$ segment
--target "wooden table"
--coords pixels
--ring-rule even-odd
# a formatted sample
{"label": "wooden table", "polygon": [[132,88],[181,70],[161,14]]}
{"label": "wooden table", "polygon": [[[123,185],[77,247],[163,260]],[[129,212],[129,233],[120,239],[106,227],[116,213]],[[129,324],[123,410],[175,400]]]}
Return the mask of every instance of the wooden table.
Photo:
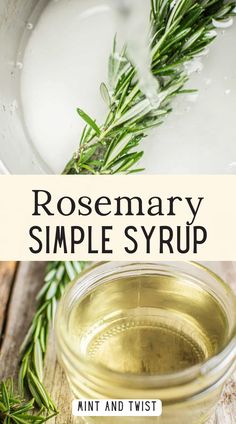
{"label": "wooden table", "polygon": [[[0,379],[4,379],[10,376],[16,377],[18,369],[19,357],[19,348],[26,333],[30,323],[36,307],[35,296],[42,284],[44,272],[46,264],[41,262],[23,262],[19,264],[15,262],[0,262]],[[48,390],[61,412],[59,416],[51,420],[50,423],[65,424],[74,423],[70,413],[70,406],[71,396],[63,372],[56,360],[54,341],[52,333],[48,345],[45,367],[45,384]],[[209,424],[236,424],[236,373],[227,384],[221,399],[217,407],[215,416],[209,422]],[[231,284],[236,292],[236,262],[219,262],[217,263],[208,263],[208,266],[212,268],[222,277]]]}

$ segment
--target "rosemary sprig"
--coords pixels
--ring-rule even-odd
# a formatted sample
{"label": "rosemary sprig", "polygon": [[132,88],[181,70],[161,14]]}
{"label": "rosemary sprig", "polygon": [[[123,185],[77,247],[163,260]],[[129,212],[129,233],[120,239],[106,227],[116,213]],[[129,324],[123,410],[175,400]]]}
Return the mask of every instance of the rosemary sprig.
{"label": "rosemary sprig", "polygon": [[1,383],[0,390],[0,423],[7,424],[13,423],[18,424],[27,424],[32,423],[39,424],[44,423],[53,417],[56,414],[49,415],[48,417],[44,417],[40,412],[32,416],[32,412],[34,412],[34,398],[30,401],[26,401],[14,392],[13,382],[10,378],[8,381]]}
{"label": "rosemary sprig", "polygon": [[60,298],[67,284],[71,281],[81,272],[84,267],[84,262],[53,262],[49,264],[46,275],[44,280],[44,284],[37,297],[38,304],[38,308],[33,320],[30,328],[22,345],[21,350],[22,355],[21,364],[18,381],[18,386],[19,392],[23,398],[26,389],[28,389],[38,407],[49,415],[58,413],[57,409],[46,390],[43,384],[43,368],[49,330],[54,317],[55,312],[58,299]]}
{"label": "rosemary sprig", "polygon": [[151,32],[152,72],[156,80],[156,105],[152,105],[140,90],[136,75],[136,70],[129,60],[125,47],[121,53],[118,53],[115,40],[109,62],[108,79],[108,85],[101,83],[101,94],[108,107],[108,112],[104,124],[98,125],[94,119],[80,109],[77,110],[81,118],[85,121],[86,125],[80,139],[78,150],[66,166],[63,174],[79,174],[83,173],[96,174],[106,174],[127,173],[141,171],[135,166],[143,154],[142,150],[137,149],[141,141],[148,133],[151,128],[156,127],[162,123],[164,118],[171,110],[171,104],[173,97],[181,93],[186,92],[183,88],[188,78],[184,65],[200,54],[216,37],[212,20],[223,20],[234,14],[235,1],[211,0],[201,0],[197,1],[189,0],[151,0]]}

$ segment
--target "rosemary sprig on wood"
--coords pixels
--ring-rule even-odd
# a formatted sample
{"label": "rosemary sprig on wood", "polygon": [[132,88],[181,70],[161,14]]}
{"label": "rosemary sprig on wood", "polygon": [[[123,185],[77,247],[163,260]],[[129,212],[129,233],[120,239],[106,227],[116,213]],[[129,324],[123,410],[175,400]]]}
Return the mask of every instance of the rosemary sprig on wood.
{"label": "rosemary sprig on wood", "polygon": [[44,423],[53,417],[56,414],[49,415],[45,418],[40,412],[36,414],[32,415],[35,409],[34,404],[34,399],[26,401],[17,394],[15,394],[12,380],[5,381],[7,382],[2,382],[0,388],[0,423],[7,424],[15,423],[16,424],[27,424],[32,423],[39,424]]}
{"label": "rosemary sprig on wood", "polygon": [[48,266],[43,286],[37,297],[38,304],[38,308],[33,320],[30,328],[22,345],[21,350],[22,356],[18,382],[19,393],[24,397],[25,389],[29,391],[38,407],[44,412],[50,415],[58,413],[57,409],[46,390],[43,384],[43,368],[49,330],[54,317],[57,301],[61,296],[67,284],[73,280],[81,272],[84,267],[84,262],[52,262]]}
{"label": "rosemary sprig on wood", "polygon": [[[129,59],[125,48],[118,54],[115,41],[109,63],[109,84],[101,84],[101,94],[108,107],[108,113],[103,125],[98,125],[95,120],[82,110],[78,109],[79,114],[86,124],[80,140],[78,150],[73,156],[65,168],[64,174],[106,174],[127,173],[141,171],[135,166],[144,153],[138,147],[140,142],[148,133],[151,128],[156,127],[162,123],[163,119],[171,110],[171,100],[178,94],[185,92],[184,87],[188,77],[184,68],[184,64],[200,54],[214,39],[216,34],[212,32],[213,27],[212,19],[221,20],[228,18],[233,14],[236,5],[235,1],[211,0],[151,0],[151,20],[152,38],[151,42],[152,58],[152,72],[156,79],[157,89],[157,104],[154,108],[140,90],[136,75],[136,71]],[[49,266],[43,287],[38,297],[39,305],[31,326],[22,348],[22,358],[19,376],[19,390],[22,394],[28,389],[33,397],[32,401],[25,403],[23,399],[14,395],[11,383],[0,385],[0,423],[6,424],[17,423],[44,422],[57,413],[57,409],[43,385],[43,368],[49,327],[53,318],[56,304],[62,294],[65,287],[81,270],[84,266],[84,262],[53,262]],[[39,415],[31,416],[30,411],[35,412],[34,405],[38,405],[43,416]],[[24,414],[24,408],[28,418],[20,417],[16,414]]]}

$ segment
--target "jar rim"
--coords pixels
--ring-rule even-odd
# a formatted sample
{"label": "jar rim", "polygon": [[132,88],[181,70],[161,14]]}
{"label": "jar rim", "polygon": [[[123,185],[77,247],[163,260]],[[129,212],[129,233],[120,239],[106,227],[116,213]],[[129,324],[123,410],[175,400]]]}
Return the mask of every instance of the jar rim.
{"label": "jar rim", "polygon": [[[136,384],[143,383],[145,378],[145,385],[152,389],[166,388],[170,385],[174,386],[181,384],[189,383],[199,377],[203,377],[221,370],[227,370],[227,364],[232,362],[236,354],[236,315],[235,320],[231,333],[231,335],[225,347],[205,361],[199,363],[182,370],[171,373],[159,374],[158,373],[150,375],[142,374],[123,373],[111,369],[102,364],[97,364],[93,361],[86,358],[76,352],[76,357],[81,366],[81,370],[84,375],[101,379],[107,381],[115,380],[123,383]],[[199,269],[215,279],[220,285],[227,295],[231,296],[236,309],[236,297],[230,286],[217,274],[204,265],[194,261],[146,262],[122,262],[120,261],[111,263],[119,266],[119,270],[123,266],[133,265],[134,266],[141,265],[142,267],[146,265],[157,265],[166,264],[170,265],[184,263]],[[112,262],[100,262],[92,265],[89,269],[85,270],[75,281],[73,286],[78,285],[81,295],[85,294],[86,285],[89,281],[83,281],[85,276],[88,278],[96,270],[100,267],[106,266]],[[68,344],[67,348],[73,356],[75,353]],[[90,282],[90,287],[94,284]],[[60,340],[57,341],[60,345]]]}

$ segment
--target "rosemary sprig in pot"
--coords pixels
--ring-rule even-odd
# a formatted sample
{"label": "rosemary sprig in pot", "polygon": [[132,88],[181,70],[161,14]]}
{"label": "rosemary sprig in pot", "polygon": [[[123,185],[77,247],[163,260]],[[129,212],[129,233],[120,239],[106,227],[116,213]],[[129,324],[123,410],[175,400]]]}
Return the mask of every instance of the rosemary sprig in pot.
{"label": "rosemary sprig in pot", "polygon": [[81,136],[78,149],[64,169],[64,174],[79,174],[83,173],[98,174],[110,174],[136,172],[142,170],[135,167],[144,152],[138,148],[141,140],[146,137],[151,128],[156,127],[162,123],[164,118],[171,110],[172,99],[177,95],[191,90],[184,90],[184,86],[188,79],[187,71],[184,65],[203,52],[206,48],[215,38],[217,34],[214,30],[213,20],[220,20],[225,19],[234,14],[235,1],[225,2],[221,0],[202,0],[198,1],[188,0],[151,0],[151,34],[152,72],[156,81],[156,100],[153,106],[140,90],[135,68],[129,60],[125,48],[119,53],[114,42],[113,51],[109,59],[108,85],[101,83],[101,94],[108,107],[108,112],[104,123],[100,125],[85,112],[80,109],[77,110],[81,118],[85,121],[86,125]]}

